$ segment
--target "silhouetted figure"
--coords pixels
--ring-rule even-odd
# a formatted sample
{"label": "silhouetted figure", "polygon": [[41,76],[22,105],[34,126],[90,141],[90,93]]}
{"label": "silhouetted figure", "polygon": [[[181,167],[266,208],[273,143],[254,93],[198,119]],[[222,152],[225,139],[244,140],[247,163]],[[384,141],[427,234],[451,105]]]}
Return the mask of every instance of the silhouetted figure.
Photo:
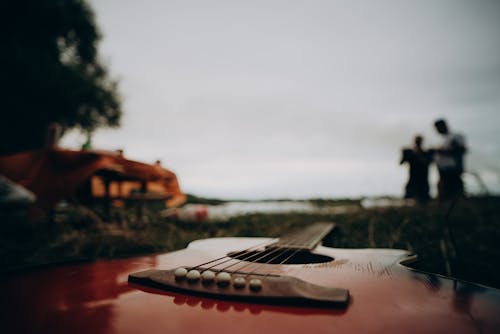
{"label": "silhouetted figure", "polygon": [[428,172],[430,164],[432,160],[432,153],[423,149],[422,146],[423,138],[420,136],[416,136],[414,140],[414,145],[412,149],[403,149],[400,164],[408,163],[409,167],[409,178],[405,190],[405,198],[411,198],[415,199],[419,202],[425,202],[430,199],[429,192]]}
{"label": "silhouetted figure", "polygon": [[438,198],[442,200],[452,199],[464,193],[464,188],[462,179],[463,167],[463,158],[466,151],[465,138],[461,135],[456,133],[452,133],[444,119],[438,119],[434,124],[436,130],[444,139],[442,146],[436,149],[434,159],[438,169],[440,178],[438,184]]}

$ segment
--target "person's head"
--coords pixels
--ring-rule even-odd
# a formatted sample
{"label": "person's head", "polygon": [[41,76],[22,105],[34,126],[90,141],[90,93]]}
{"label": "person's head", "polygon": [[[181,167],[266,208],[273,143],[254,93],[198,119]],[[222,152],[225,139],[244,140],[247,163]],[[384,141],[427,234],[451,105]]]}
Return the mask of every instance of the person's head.
{"label": "person's head", "polygon": [[416,135],[414,139],[414,143],[415,147],[420,148],[421,148],[423,141],[423,137],[420,135]]}
{"label": "person's head", "polygon": [[434,126],[435,126],[437,132],[444,135],[447,134],[448,134],[448,127],[446,121],[443,119],[439,119],[434,122]]}

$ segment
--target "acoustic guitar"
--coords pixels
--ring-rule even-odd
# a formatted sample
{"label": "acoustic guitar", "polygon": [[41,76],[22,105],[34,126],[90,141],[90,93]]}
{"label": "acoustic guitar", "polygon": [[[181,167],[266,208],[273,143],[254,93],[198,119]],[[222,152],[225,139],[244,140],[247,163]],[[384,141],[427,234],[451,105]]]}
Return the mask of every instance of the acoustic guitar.
{"label": "acoustic guitar", "polygon": [[278,239],[264,238],[217,238],[193,241],[183,250],[161,255],[69,265],[5,274],[1,277],[2,317],[0,332],[8,333],[253,333],[500,333],[500,290],[416,270],[403,266],[416,258],[407,251],[390,249],[341,249],[322,246],[321,241],[333,231],[334,224],[320,223]]}

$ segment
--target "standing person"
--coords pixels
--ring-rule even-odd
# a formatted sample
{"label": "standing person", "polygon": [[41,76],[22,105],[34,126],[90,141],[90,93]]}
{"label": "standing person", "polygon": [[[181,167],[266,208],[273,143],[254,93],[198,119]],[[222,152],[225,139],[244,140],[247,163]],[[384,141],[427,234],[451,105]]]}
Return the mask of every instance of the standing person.
{"label": "standing person", "polygon": [[412,149],[403,149],[400,164],[408,163],[409,167],[409,178],[405,190],[405,198],[412,198],[417,200],[418,202],[423,203],[430,199],[429,192],[428,172],[430,164],[432,160],[432,154],[422,148],[423,138],[418,134],[414,139],[414,145]]}
{"label": "standing person", "polygon": [[459,134],[451,132],[445,120],[443,119],[437,119],[434,124],[436,130],[444,139],[442,146],[436,149],[434,159],[438,169],[440,178],[438,184],[438,198],[441,200],[451,199],[463,194],[464,190],[462,175],[464,167],[463,159],[466,152],[467,151],[464,137]]}

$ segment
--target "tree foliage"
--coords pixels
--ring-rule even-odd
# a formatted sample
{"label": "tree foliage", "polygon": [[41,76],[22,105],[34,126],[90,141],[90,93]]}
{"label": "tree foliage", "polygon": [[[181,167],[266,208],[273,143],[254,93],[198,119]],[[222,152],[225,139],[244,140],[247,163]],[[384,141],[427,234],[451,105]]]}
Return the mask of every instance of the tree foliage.
{"label": "tree foliage", "polygon": [[2,76],[2,88],[0,138],[0,153],[8,153],[42,146],[46,129],[50,123],[56,122],[62,125],[64,130],[76,127],[89,132],[100,126],[118,126],[121,114],[121,104],[117,89],[117,82],[110,79],[106,67],[98,60],[97,45],[101,36],[96,26],[91,8],[82,0],[7,0],[0,5],[0,17],[4,26],[0,35],[4,35],[2,39],[1,65],[5,70]]}

